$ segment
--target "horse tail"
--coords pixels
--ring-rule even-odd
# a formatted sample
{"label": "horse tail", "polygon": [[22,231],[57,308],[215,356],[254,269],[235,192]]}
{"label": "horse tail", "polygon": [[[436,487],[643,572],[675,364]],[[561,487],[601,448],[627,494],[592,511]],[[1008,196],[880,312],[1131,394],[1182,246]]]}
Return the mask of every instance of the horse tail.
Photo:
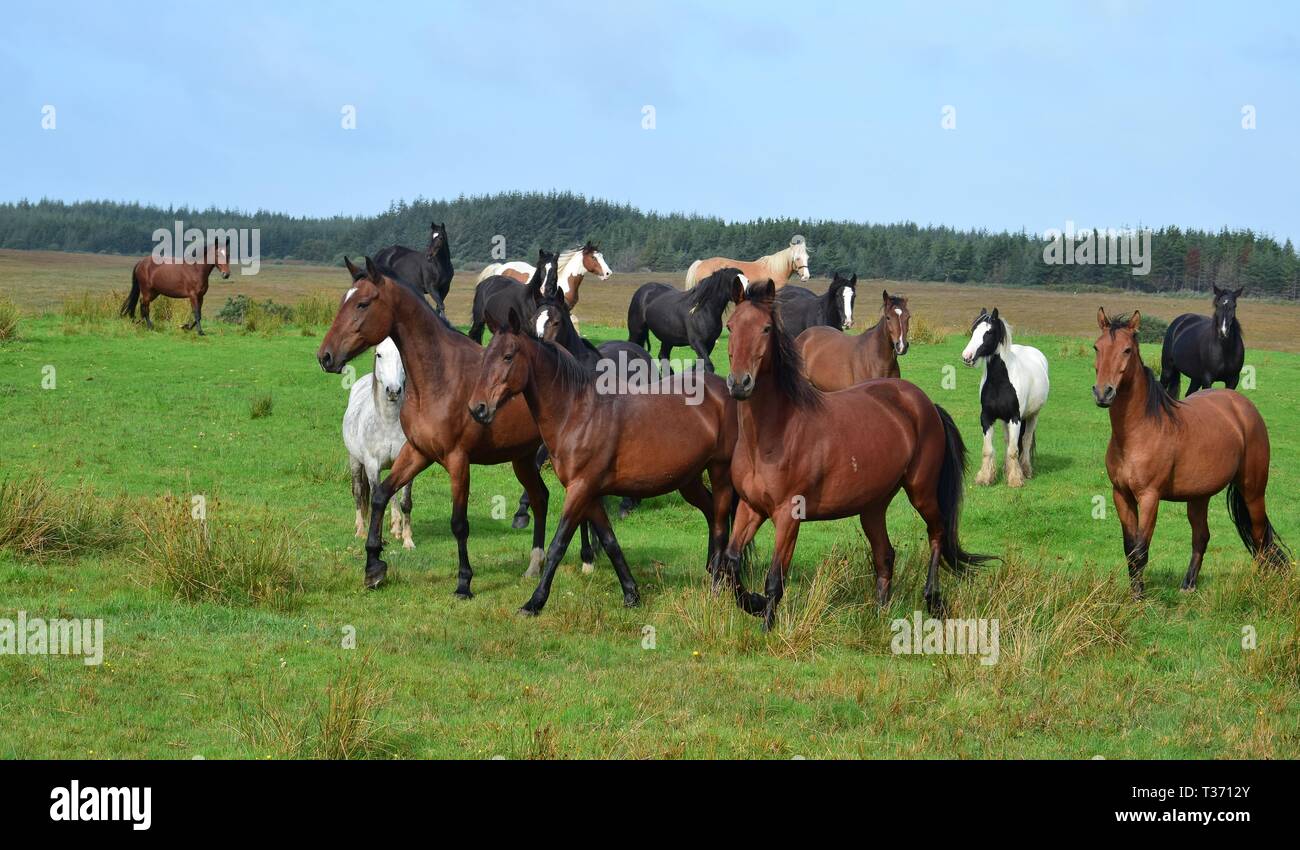
{"label": "horse tail", "polygon": [[959,522],[967,463],[967,451],[958,428],[949,413],[939,405],[934,406],[943,424],[946,445],[938,483],[938,499],[940,511],[944,524],[944,531],[941,555],[947,566],[955,572],[963,572],[966,568],[980,565],[991,560],[997,560],[996,556],[969,553],[962,548],[959,541]]}
{"label": "horse tail", "polygon": [[140,295],[140,286],[137,269],[133,268],[132,275],[132,286],[129,294],[121,307],[120,316],[134,318]]}
{"label": "horse tail", "polygon": [[685,284],[684,288],[687,290],[691,289],[697,284],[697,272],[702,260],[695,260],[688,268],[685,279]]}
{"label": "horse tail", "polygon": [[629,304],[627,321],[628,331],[628,341],[645,349],[649,336],[649,332],[646,324],[644,306],[644,292],[641,288],[635,292]]}
{"label": "horse tail", "polygon": [[1226,491],[1227,506],[1231,518],[1246,548],[1252,556],[1260,558],[1271,566],[1286,569],[1290,564],[1293,558],[1291,551],[1282,540],[1266,516],[1264,518],[1263,547],[1257,547],[1254,540],[1252,520],[1247,502],[1238,485],[1234,482],[1229,484]]}
{"label": "horse tail", "polygon": [[476,288],[472,308],[472,322],[468,332],[468,336],[481,345],[482,341],[485,324],[485,311],[484,300],[481,288]]}

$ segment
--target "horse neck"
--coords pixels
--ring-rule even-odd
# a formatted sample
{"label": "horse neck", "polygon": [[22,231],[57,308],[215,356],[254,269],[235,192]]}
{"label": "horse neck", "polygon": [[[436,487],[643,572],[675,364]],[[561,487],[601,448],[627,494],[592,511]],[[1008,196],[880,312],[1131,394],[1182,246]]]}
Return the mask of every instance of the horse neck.
{"label": "horse neck", "polygon": [[[530,375],[523,392],[526,403],[544,441],[553,452],[572,412],[584,410],[587,397],[587,392],[574,393],[564,388],[564,383],[560,376],[559,354],[550,352],[541,343],[534,341],[529,357]],[[550,392],[541,392],[543,386],[547,387]]]}
{"label": "horse neck", "polygon": [[893,345],[889,335],[887,320],[882,316],[875,325],[861,334],[858,343],[858,347],[871,350],[879,356],[886,359],[893,353]]}
{"label": "horse neck", "polygon": [[1117,396],[1109,410],[1113,439],[1122,445],[1126,438],[1136,433],[1141,434],[1152,421],[1146,415],[1147,406],[1151,390],[1146,375],[1146,368],[1139,355],[1136,359],[1137,369],[1126,372],[1117,392]]}
{"label": "horse neck", "polygon": [[[399,351],[407,377],[405,393],[416,407],[420,406],[424,388],[432,392],[447,392],[453,384],[446,380],[450,362],[454,356],[455,336],[436,316],[428,306],[402,286],[390,282],[387,286],[391,289],[395,303],[393,307],[394,322],[389,334]],[[465,342],[478,349],[476,344],[466,338]]]}
{"label": "horse neck", "polygon": [[740,439],[752,447],[764,452],[781,451],[787,429],[795,426],[802,421],[799,409],[781,390],[777,383],[774,370],[770,367],[760,374],[750,398],[737,404]]}
{"label": "horse neck", "polygon": [[450,279],[454,272],[451,265],[449,248],[444,240],[444,243],[434,257],[432,261],[438,273],[439,278],[442,280]]}
{"label": "horse neck", "polygon": [[795,272],[793,257],[793,247],[789,247],[766,257],[762,259],[766,263],[771,280],[784,282]]}

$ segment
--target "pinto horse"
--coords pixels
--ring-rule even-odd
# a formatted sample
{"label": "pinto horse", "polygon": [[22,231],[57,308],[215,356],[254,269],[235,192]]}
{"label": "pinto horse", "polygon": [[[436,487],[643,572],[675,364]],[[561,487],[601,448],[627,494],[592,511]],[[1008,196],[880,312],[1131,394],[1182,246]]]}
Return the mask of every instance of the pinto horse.
{"label": "pinto horse", "polygon": [[[552,453],[553,468],[566,490],[560,522],[547,552],[541,580],[520,613],[538,615],[548,599],[555,573],[579,521],[592,521],[617,573],[627,607],[639,605],[639,591],[600,500],[603,495],[626,495],[644,499],[676,490],[705,516],[709,526],[708,569],[712,571],[716,554],[725,545],[733,504],[730,464],[736,441],[736,408],[719,377],[697,370],[666,377],[645,392],[603,392],[596,375],[555,344],[534,339],[521,331],[521,316],[512,310],[507,325],[489,344],[469,409],[476,420],[495,427],[502,409],[522,395]],[[713,492],[702,481],[707,470]]]}
{"label": "pinto horse", "polygon": [[648,350],[650,331],[660,340],[659,358],[666,369],[673,346],[689,346],[707,372],[715,372],[710,356],[723,328],[722,315],[729,303],[740,303],[750,284],[745,274],[734,268],[724,268],[713,273],[692,290],[681,291],[666,283],[649,282],[639,287],[634,294],[628,308],[628,341]]}
{"label": "pinto horse", "polygon": [[738,269],[751,281],[772,280],[778,289],[784,286],[793,275],[797,274],[803,283],[810,280],[809,253],[805,240],[800,236],[794,236],[788,247],[773,254],[762,257],[755,261],[749,262],[720,257],[714,257],[695,261],[688,269],[685,282],[685,289],[691,289],[717,271],[727,268]]}
{"label": "pinto horse", "polygon": [[[589,240],[583,246],[560,253],[557,259],[559,286],[570,308],[578,304],[580,286],[587,274],[592,274],[605,281],[613,274],[598,247]],[[501,275],[526,284],[535,273],[535,267],[523,261],[490,264],[481,271],[477,279],[479,283],[494,275]]]}
{"label": "pinto horse", "polygon": [[880,321],[858,336],[848,336],[829,327],[811,327],[796,336],[796,346],[808,378],[821,391],[836,391],[873,378],[899,378],[901,374],[897,359],[909,350],[908,337],[910,314],[906,298],[884,292]]}
{"label": "pinto horse", "polygon": [[370,525],[366,545],[365,586],[374,589],[386,579],[387,565],[379,556],[383,547],[381,529],[384,512],[393,495],[433,462],[442,465],[449,473],[452,499],[451,530],[457,541],[459,564],[456,596],[466,599],[472,597],[470,586],[473,574],[467,551],[469,528],[467,516],[471,464],[493,465],[510,461],[520,483],[529,491],[534,518],[532,561],[540,563],[549,494],[533,462],[541,440],[536,425],[522,401],[502,406],[496,428],[486,429],[468,415],[469,392],[482,364],[484,349],[440,318],[416,288],[387,276],[367,257],[365,273],[361,276],[347,257],[344,262],[355,277],[316,355],[323,370],[338,374],[351,359],[390,336],[397,348],[406,371],[405,398],[401,411],[401,425],[407,439],[392,466],[391,472],[371,493]]}
{"label": "pinto horse", "polygon": [[219,270],[223,279],[228,279],[230,274],[228,251],[228,241],[207,245],[204,264],[173,259],[159,259],[152,256],[139,260],[133,268],[131,290],[121,309],[121,316],[133,318],[138,303],[141,316],[149,329],[153,328],[150,313],[150,304],[158,295],[188,299],[192,309],[192,320],[183,326],[184,330],[196,329],[199,336],[205,335],[201,323],[202,301],[208,289],[210,275],[214,268]]}
{"label": "pinto horse", "polygon": [[1210,536],[1207,516],[1209,499],[1226,488],[1228,511],[1247,550],[1263,562],[1279,568],[1288,568],[1292,557],[1269,521],[1264,500],[1271,458],[1268,430],[1257,408],[1237,391],[1206,389],[1179,402],[1166,392],[1151,369],[1143,364],[1139,348],[1140,312],[1109,319],[1100,307],[1097,316],[1101,334],[1095,344],[1097,380],[1092,389],[1097,406],[1109,409],[1112,432],[1106,455],[1106,468],[1113,487],[1113,500],[1122,526],[1124,549],[1132,587],[1139,595],[1144,590],[1143,575],[1161,501],[1185,502],[1192,531],[1192,554],[1181,589],[1194,591]]}
{"label": "pinto horse", "polygon": [[1213,286],[1214,317],[1189,313],[1178,316],[1167,328],[1162,348],[1160,381],[1166,391],[1177,399],[1182,374],[1187,374],[1189,381],[1187,396],[1220,380],[1229,390],[1237,387],[1244,360],[1245,348],[1240,325],[1235,315],[1237,300],[1244,289],[1228,290]]}
{"label": "pinto horse", "polygon": [[471,339],[481,344],[485,326],[495,334],[506,321],[509,311],[513,310],[521,315],[530,315],[535,309],[546,286],[557,286],[558,276],[557,254],[541,250],[538,256],[538,263],[525,286],[520,286],[514,278],[501,275],[490,276],[477,284],[473,300],[471,324],[468,334]]}
{"label": "pinto horse", "polygon": [[857,278],[856,274],[847,279],[837,272],[833,277],[831,284],[826,293],[820,296],[803,287],[790,285],[778,291],[777,302],[784,326],[791,337],[797,339],[802,332],[810,327],[821,326],[847,331],[852,327]]}
{"label": "pinto horse", "polygon": [[395,275],[415,284],[427,294],[434,299],[441,312],[449,291],[454,272],[450,258],[449,241],[445,224],[431,223],[429,242],[424,253],[399,245],[394,245],[382,249],[374,255],[373,260],[381,269],[391,269]]}
{"label": "pinto horse", "polygon": [[[734,590],[738,605],[751,614],[762,615],[766,629],[772,627],[802,522],[858,516],[872,550],[876,576],[876,602],[884,607],[890,595],[895,554],[886,529],[886,510],[901,487],[926,523],[931,555],[924,596],[931,613],[942,612],[938,570],[941,560],[955,571],[990,559],[964,551],[958,541],[966,450],[952,418],[911,382],[882,378],[823,395],[804,375],[794,342],[782,327],[771,282],[755,284],[728,323],[731,372],[726,385],[739,402],[739,436],[731,466],[733,485],[742,500],[714,583],[727,582]],[[739,559],[767,518],[775,524],[775,546],[764,594],[745,592],[739,570]]]}

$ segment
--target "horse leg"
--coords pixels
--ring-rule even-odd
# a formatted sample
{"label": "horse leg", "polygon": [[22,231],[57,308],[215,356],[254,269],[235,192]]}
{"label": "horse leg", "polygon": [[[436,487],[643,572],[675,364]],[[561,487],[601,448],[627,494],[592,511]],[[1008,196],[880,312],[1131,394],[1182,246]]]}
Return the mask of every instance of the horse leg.
{"label": "horse leg", "polygon": [[1023,422],[1022,431],[1020,461],[1024,479],[1031,479],[1033,475],[1033,461],[1036,448],[1036,432],[1038,421],[1038,414]]}
{"label": "horse leg", "polygon": [[887,505],[871,507],[860,515],[860,523],[871,548],[876,578],[876,589],[875,598],[877,605],[883,609],[888,605],[892,588],[892,578],[896,553],[888,536],[886,521],[886,513]]}
{"label": "horse leg", "polygon": [[523,486],[529,497],[530,508],[533,514],[534,524],[529,565],[524,575],[526,577],[535,577],[539,575],[543,556],[543,546],[545,539],[546,519],[549,501],[549,492],[543,481],[533,458],[524,457],[513,459],[512,464],[516,477]]}
{"label": "horse leg", "polygon": [[613,565],[623,593],[625,607],[637,607],[640,601],[639,590],[613,531],[611,524],[600,499],[592,500],[587,515],[590,523],[596,532]]}
{"label": "horse leg", "polygon": [[[519,498],[518,507],[512,521],[512,527],[516,529],[522,529],[527,527],[529,522],[529,514],[530,498],[526,488]],[[538,448],[535,460],[535,468],[540,472],[548,457],[548,451],[544,444]]]}
{"label": "horse leg", "polygon": [[190,322],[186,323],[181,326],[182,330],[187,331],[193,329],[195,325],[194,312],[197,309],[196,304],[196,300],[194,296],[186,296],[191,306],[192,312],[192,317]]}
{"label": "horse leg", "polygon": [[692,342],[691,347],[696,355],[697,363],[702,363],[704,370],[709,373],[715,373],[715,368],[711,358],[711,353],[716,341],[709,343],[698,339]]}
{"label": "horse leg", "polygon": [[710,530],[706,560],[706,572],[711,572],[717,545],[716,529],[714,515],[714,496],[704,484],[702,478],[696,478],[678,491],[684,499],[703,514]]}
{"label": "horse leg", "polygon": [[547,602],[556,571],[580,522],[587,515],[590,499],[587,494],[586,489],[581,483],[575,482],[567,489],[560,519],[554,536],[547,550],[540,580],[529,600],[519,609],[519,613],[526,616],[535,616],[539,614]]}
{"label": "horse leg", "polygon": [[1018,418],[1007,422],[1006,430],[1007,442],[1005,462],[1007,485],[1014,488],[1022,487],[1024,483],[1023,471],[1020,464],[1021,444],[1021,437],[1023,430],[1023,422]]}
{"label": "horse leg", "polygon": [[469,460],[464,453],[456,453],[447,457],[444,463],[450,478],[452,503],[451,530],[457,542],[458,556],[458,567],[457,586],[453,594],[462,599],[470,599],[473,595],[470,588],[473,572],[469,561],[467,544],[469,533],[469,525],[467,516],[470,487]]}
{"label": "horse leg", "polygon": [[1240,372],[1239,372],[1225,376],[1224,380],[1225,388],[1235,390],[1239,384],[1240,378]]}
{"label": "horse leg", "polygon": [[1123,547],[1131,583],[1135,594],[1140,595],[1144,590],[1140,568],[1135,571],[1134,567],[1139,537],[1139,526],[1138,503],[1132,493],[1113,487],[1113,500],[1122,529]]}
{"label": "horse leg", "polygon": [[403,548],[408,550],[415,548],[412,537],[411,513],[412,509],[412,483],[407,484],[403,491],[401,506],[402,522],[400,531],[403,541]]}
{"label": "horse leg", "polygon": [[667,375],[672,373],[671,367],[669,359],[672,350],[672,346],[669,343],[661,341],[659,359],[661,363],[661,375]]}
{"label": "horse leg", "polygon": [[590,538],[593,530],[592,522],[584,520],[580,525],[580,549],[581,571],[584,575],[594,573],[594,554]]}
{"label": "horse leg", "polygon": [[630,514],[640,503],[640,499],[629,496],[626,496],[621,499],[619,510],[619,516],[620,520],[626,519]]}
{"label": "horse leg", "polygon": [[714,576],[714,586],[715,593],[724,582],[733,589],[737,606],[749,614],[757,615],[763,610],[766,601],[762,594],[745,590],[739,567],[743,555],[765,518],[742,499],[738,506],[732,526],[731,534],[717,571]]}
{"label": "horse leg", "polygon": [[377,588],[386,578],[387,564],[379,556],[383,547],[381,532],[382,522],[389,502],[396,491],[410,482],[432,462],[407,441],[400,451],[387,477],[376,486],[372,487],[369,526],[369,531],[366,542],[367,561],[365,572],[365,586],[370,589]]}
{"label": "horse leg", "polygon": [[987,415],[981,413],[981,426],[983,434],[983,451],[981,468],[975,479],[976,484],[985,486],[993,484],[996,479],[996,458],[993,440],[996,421]]}
{"label": "horse leg", "polygon": [[1200,379],[1190,376],[1189,377],[1189,383],[1187,392],[1184,398],[1191,395],[1201,389],[1205,386]]}
{"label": "horse leg", "polygon": [[146,291],[142,286],[140,300],[140,307],[141,315],[145,322],[147,329],[153,330],[153,325],[151,319],[150,305],[152,300],[152,294]]}
{"label": "horse leg", "polygon": [[1208,514],[1209,496],[1187,501],[1187,513],[1192,532],[1192,553],[1187,572],[1182,585],[1182,590],[1191,591],[1196,589],[1198,576],[1210,537],[1208,522]]}
{"label": "horse leg", "polygon": [[194,325],[199,336],[206,335],[202,328],[202,295],[193,298],[193,307]]}
{"label": "horse leg", "polygon": [[353,458],[349,459],[353,495],[356,512],[356,521],[355,536],[362,539],[366,536],[366,522],[370,496],[370,484],[363,465]]}
{"label": "horse leg", "polygon": [[786,577],[789,571],[801,523],[791,512],[777,512],[773,519],[775,527],[775,544],[771,567],[766,580],[766,603],[763,610],[764,630],[770,631],[774,624],[777,607],[783,595]]}

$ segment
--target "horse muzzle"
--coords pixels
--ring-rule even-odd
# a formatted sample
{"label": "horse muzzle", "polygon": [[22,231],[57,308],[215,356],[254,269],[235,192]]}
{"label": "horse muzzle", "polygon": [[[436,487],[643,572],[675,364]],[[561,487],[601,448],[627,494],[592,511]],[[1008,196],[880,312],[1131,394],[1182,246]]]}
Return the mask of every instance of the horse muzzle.
{"label": "horse muzzle", "polygon": [[726,381],[727,387],[730,394],[734,399],[742,401],[748,399],[752,394],[755,384],[755,380],[752,374],[748,374],[741,375],[738,381],[736,375],[729,375]]}
{"label": "horse muzzle", "polygon": [[1098,387],[1094,385],[1092,390],[1097,406],[1103,408],[1107,408],[1111,406],[1116,396],[1116,388],[1112,385],[1107,385],[1104,389],[1099,391]]}
{"label": "horse muzzle", "polygon": [[496,408],[490,408],[486,402],[480,402],[476,404],[469,405],[469,413],[474,420],[485,426],[490,425],[495,417]]}
{"label": "horse muzzle", "polygon": [[895,351],[896,355],[901,356],[906,355],[909,349],[910,345],[907,341],[903,340],[895,344]]}
{"label": "horse muzzle", "polygon": [[976,362],[976,358],[973,356],[967,356],[963,355],[962,359],[965,365],[969,367],[973,367]]}
{"label": "horse muzzle", "polygon": [[317,359],[324,371],[331,373],[341,373],[346,362],[344,359],[335,357],[333,353],[327,349],[323,349],[318,352]]}

